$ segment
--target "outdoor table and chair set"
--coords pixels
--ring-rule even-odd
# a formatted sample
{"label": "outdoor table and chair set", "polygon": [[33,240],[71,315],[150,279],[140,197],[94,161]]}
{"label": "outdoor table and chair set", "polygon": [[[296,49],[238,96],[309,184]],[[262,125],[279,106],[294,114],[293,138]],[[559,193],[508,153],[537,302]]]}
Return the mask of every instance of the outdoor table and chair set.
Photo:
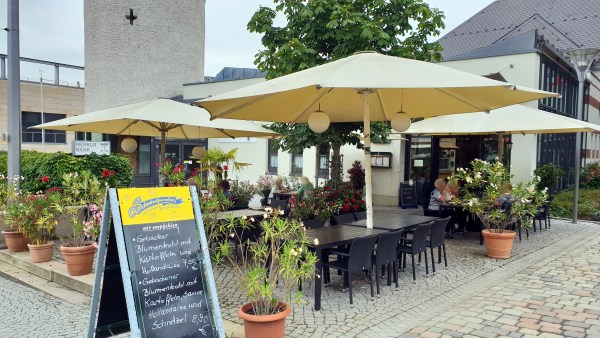
{"label": "outdoor table and chair set", "polygon": [[[318,258],[315,268],[314,310],[321,310],[322,284],[328,285],[331,281],[330,268],[343,273],[343,286],[348,290],[350,305],[353,301],[351,275],[355,273],[366,273],[369,278],[372,299],[374,299],[373,276],[383,275],[387,269],[387,285],[391,286],[392,279],[398,289],[398,270],[406,268],[407,256],[411,256],[413,283],[416,279],[415,255],[421,262],[421,254],[425,255],[426,274],[429,274],[429,261],[427,250],[429,248],[433,273],[435,273],[435,261],[434,248],[438,248],[438,264],[440,264],[443,256],[445,266],[447,266],[446,250],[444,240],[445,229],[450,219],[416,215],[375,215],[373,228],[366,228],[366,212],[354,213],[332,216],[331,225],[306,229],[309,249],[314,250]],[[257,216],[262,211],[248,210],[238,210],[238,214],[223,213],[223,219],[226,215],[235,217],[248,216]],[[375,277],[377,294],[380,294],[379,277]],[[272,207],[287,207],[284,205]]]}

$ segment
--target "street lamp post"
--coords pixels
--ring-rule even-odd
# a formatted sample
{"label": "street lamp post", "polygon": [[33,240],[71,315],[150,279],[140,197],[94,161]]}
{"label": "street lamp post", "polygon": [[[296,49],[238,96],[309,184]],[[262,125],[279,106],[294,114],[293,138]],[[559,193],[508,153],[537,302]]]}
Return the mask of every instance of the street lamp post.
{"label": "street lamp post", "polygon": [[[584,48],[568,51],[567,53],[576,69],[579,83],[578,91],[577,112],[577,120],[583,120],[583,99],[584,83],[588,72],[595,58],[600,51],[598,48]],[[577,224],[578,212],[578,205],[579,183],[580,175],[581,149],[581,143],[582,133],[576,133],[575,158],[574,198],[573,201],[573,217],[572,222]]]}

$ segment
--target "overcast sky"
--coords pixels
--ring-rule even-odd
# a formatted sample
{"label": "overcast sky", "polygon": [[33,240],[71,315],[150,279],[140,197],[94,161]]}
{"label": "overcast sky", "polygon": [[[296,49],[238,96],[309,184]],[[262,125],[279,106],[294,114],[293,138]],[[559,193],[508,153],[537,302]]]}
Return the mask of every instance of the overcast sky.
{"label": "overcast sky", "polygon": [[[75,65],[84,65],[83,0],[29,0],[20,2],[20,28],[21,56]],[[254,54],[261,48],[260,35],[249,33],[246,28],[246,24],[260,5],[272,6],[274,2],[266,0],[206,0],[206,30],[205,75],[213,76],[226,66],[243,67],[253,67]],[[492,2],[494,0],[426,0],[431,6],[444,10],[446,27],[442,35],[455,27]],[[54,72],[52,68],[37,65],[32,67],[22,66],[21,78],[39,79],[41,70],[45,79],[52,79]],[[0,28],[7,27],[7,0],[0,0]],[[61,71],[61,78],[73,82],[84,79],[77,71]],[[0,34],[0,53],[7,54],[6,34],[3,30]],[[89,0],[93,1],[107,1],[105,0]]]}

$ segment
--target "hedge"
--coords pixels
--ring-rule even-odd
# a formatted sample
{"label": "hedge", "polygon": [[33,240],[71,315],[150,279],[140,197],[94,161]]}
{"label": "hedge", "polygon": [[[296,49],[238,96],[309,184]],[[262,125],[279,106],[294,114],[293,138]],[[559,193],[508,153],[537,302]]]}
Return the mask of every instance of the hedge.
{"label": "hedge", "polygon": [[[594,214],[598,213],[600,205],[600,189],[579,189],[578,212],[578,218],[585,219],[591,219]],[[573,190],[564,190],[556,195],[551,203],[550,212],[552,216],[567,218],[571,218],[573,214],[573,198],[574,194]]]}
{"label": "hedge", "polygon": [[[116,181],[118,186],[129,186],[133,181],[133,172],[129,158],[121,154],[76,156],[64,152],[48,153],[33,151],[21,151],[21,175],[24,179],[21,185],[21,189],[32,192],[54,186],[61,187],[61,178],[63,174],[83,171],[88,170],[93,174],[101,178],[103,170],[107,169],[115,172]],[[7,175],[7,152],[0,152],[0,173]],[[40,179],[44,176],[48,176],[49,181],[45,183]]]}

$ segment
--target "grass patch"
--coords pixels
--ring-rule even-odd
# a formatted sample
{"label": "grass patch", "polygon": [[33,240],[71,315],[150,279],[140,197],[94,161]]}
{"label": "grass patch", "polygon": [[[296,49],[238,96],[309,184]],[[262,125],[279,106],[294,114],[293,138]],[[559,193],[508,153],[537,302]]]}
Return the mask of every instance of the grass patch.
{"label": "grass patch", "polygon": [[[600,189],[580,189],[579,193],[578,208],[578,218],[591,220],[593,215],[599,212],[600,206]],[[555,195],[555,196],[552,202],[550,210],[551,216],[567,218],[571,218],[573,214],[573,197],[574,195],[573,190],[565,190]]]}

